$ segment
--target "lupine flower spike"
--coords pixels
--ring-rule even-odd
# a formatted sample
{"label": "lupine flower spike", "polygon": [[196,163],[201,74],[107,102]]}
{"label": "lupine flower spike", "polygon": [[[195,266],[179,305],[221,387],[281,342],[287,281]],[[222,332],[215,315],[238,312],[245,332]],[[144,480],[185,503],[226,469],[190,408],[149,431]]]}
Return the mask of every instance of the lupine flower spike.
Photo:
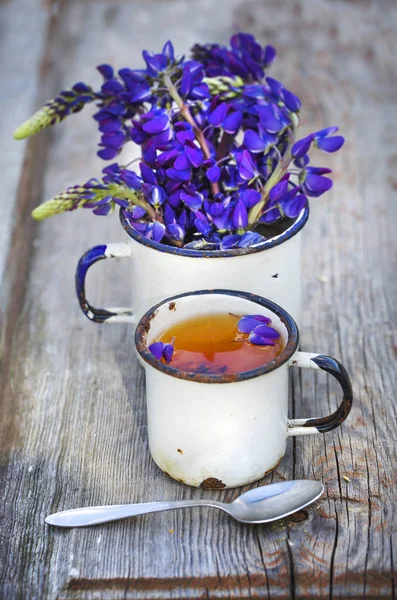
{"label": "lupine flower spike", "polygon": [[[97,67],[103,81],[98,90],[82,82],[60,93],[16,130],[14,137],[19,140],[28,137],[80,110],[90,103],[95,103],[98,111],[93,115],[100,133],[98,157],[111,163],[104,168],[101,179],[91,179],[82,185],[74,185],[34,210],[33,218],[40,219],[79,208],[89,208],[97,215],[106,215],[119,206],[133,229],[155,242],[194,249],[227,250],[259,246],[268,236],[269,225],[297,217],[308,203],[308,198],[316,198],[331,188],[330,169],[310,165],[309,152],[313,147],[326,153],[337,152],[345,141],[337,132],[338,127],[329,127],[299,138],[301,102],[298,97],[280,82],[266,74],[276,57],[276,50],[270,45],[264,47],[249,33],[240,33],[231,37],[230,46],[215,44],[195,45],[189,58],[176,55],[172,43],[167,42],[160,53],[143,52],[145,69],[122,68],[116,73],[110,65],[104,64]],[[132,143],[141,145],[141,161],[136,172],[116,159],[126,145]]]}

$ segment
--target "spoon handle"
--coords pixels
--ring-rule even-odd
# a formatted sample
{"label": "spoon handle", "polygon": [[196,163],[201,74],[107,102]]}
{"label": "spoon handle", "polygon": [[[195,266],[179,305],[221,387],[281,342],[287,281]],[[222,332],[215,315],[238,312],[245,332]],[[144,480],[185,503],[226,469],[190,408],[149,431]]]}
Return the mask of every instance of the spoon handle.
{"label": "spoon handle", "polygon": [[211,500],[186,500],[184,501],[169,501],[118,505],[87,507],[67,510],[50,515],[45,520],[47,524],[62,527],[80,527],[91,526],[143,514],[181,508],[203,506],[225,509],[225,504]]}

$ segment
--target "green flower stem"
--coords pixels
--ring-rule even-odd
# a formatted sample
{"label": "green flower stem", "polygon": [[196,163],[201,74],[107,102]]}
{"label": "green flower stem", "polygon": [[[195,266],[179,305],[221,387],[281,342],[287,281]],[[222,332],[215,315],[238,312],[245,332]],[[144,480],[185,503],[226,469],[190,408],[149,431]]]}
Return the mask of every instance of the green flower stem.
{"label": "green flower stem", "polygon": [[129,201],[131,205],[136,205],[142,207],[147,213],[150,217],[152,221],[157,221],[162,222],[162,218],[161,215],[157,214],[154,208],[143,198],[142,194],[125,187],[125,186],[118,184],[110,184],[108,187],[108,195]]}
{"label": "green flower stem", "polygon": [[296,133],[299,126],[299,119],[297,115],[293,113],[293,125],[289,143],[285,153],[271,176],[263,188],[262,197],[259,203],[252,207],[249,213],[248,224],[248,228],[252,229],[259,219],[268,200],[271,189],[280,181],[282,177],[287,171],[292,159],[291,150],[296,138]]}
{"label": "green flower stem", "polygon": [[[177,90],[168,76],[165,76],[164,79],[166,85],[171,96],[181,111],[181,113],[185,119],[192,127],[205,157],[207,159],[211,158],[211,156],[205,137],[201,129],[197,125],[195,121],[188,108],[179,94]],[[214,195],[219,193],[220,189],[218,183],[211,183],[211,187]]]}

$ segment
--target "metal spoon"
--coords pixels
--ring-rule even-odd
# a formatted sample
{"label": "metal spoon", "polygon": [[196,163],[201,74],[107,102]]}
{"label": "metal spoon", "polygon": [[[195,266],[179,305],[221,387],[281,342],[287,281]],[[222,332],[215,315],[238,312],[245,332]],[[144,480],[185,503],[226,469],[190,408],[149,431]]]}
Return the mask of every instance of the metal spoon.
{"label": "metal spoon", "polygon": [[47,524],[63,527],[80,527],[96,525],[147,513],[189,507],[205,506],[221,509],[237,520],[244,523],[258,524],[270,522],[287,516],[303,508],[318,499],[324,493],[324,487],[319,481],[305,480],[295,480],[272,484],[252,489],[236,498],[232,503],[225,503],[210,499],[156,502],[79,508],[64,511],[48,516],[45,520]]}

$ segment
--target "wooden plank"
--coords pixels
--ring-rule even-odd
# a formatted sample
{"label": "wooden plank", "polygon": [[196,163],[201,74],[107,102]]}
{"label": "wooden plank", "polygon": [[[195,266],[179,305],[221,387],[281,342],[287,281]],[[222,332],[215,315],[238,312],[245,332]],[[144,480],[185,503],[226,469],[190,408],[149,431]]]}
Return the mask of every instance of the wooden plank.
{"label": "wooden plank", "polygon": [[[344,428],[328,435],[294,440],[276,473],[261,483],[296,477],[323,479],[327,485],[326,498],[296,518],[265,527],[247,527],[211,510],[155,514],[98,528],[64,531],[44,527],[44,516],[67,506],[202,497],[202,491],[184,487],[161,474],[148,455],[143,375],[134,358],[132,332],[128,326],[98,328],[84,319],[77,307],[73,289],[74,267],[81,253],[92,244],[123,239],[116,217],[105,219],[71,213],[40,225],[27,288],[19,294],[20,318],[15,320],[9,352],[10,369],[1,402],[6,428],[0,450],[3,468],[2,591],[6,598],[112,599],[125,598],[367,598],[394,597],[395,534],[392,511],[395,500],[395,413],[392,392],[396,385],[392,346],[397,345],[393,302],[395,241],[390,216],[395,208],[387,177],[392,177],[393,114],[396,98],[392,67],[397,8],[387,1],[388,11],[376,11],[371,3],[356,4],[319,1],[267,2],[264,12],[262,2],[213,4],[205,0],[189,5],[181,0],[130,3],[104,0],[93,3],[70,2],[64,5],[46,53],[56,70],[46,76],[65,87],[80,79],[95,83],[94,67],[101,62],[112,62],[119,67],[138,63],[141,48],[157,49],[169,36],[183,52],[196,40],[226,40],[237,21],[280,49],[276,74],[303,98],[307,130],[338,122],[349,141],[342,153],[328,161],[335,169],[335,192],[315,203],[305,239],[303,349],[327,352],[343,359],[353,376],[357,403]],[[41,198],[47,198],[68,185],[99,173],[100,163],[94,156],[98,137],[94,125],[83,112],[58,127],[52,138]],[[319,374],[294,372],[294,416],[319,415],[334,407],[339,390]],[[128,268],[100,264],[89,282],[97,304],[128,304]],[[242,490],[208,492],[214,498],[230,501]],[[382,137],[382,154],[370,141]]]}
{"label": "wooden plank", "polygon": [[[305,229],[302,337],[302,349],[329,353],[342,359],[353,377],[356,402],[348,422],[339,430],[322,438],[297,439],[291,454],[295,477],[318,477],[327,484],[327,497],[303,528],[295,526],[288,527],[292,581],[295,597],[395,597],[395,559],[396,529],[392,516],[395,499],[395,469],[396,445],[394,392],[396,388],[395,339],[396,306],[391,301],[396,293],[395,261],[396,243],[392,224],[396,214],[396,189],[393,172],[396,160],[394,113],[397,101],[395,64],[397,12],[395,3],[385,3],[381,11],[378,3],[306,2],[288,2],[281,11],[278,2],[272,1],[265,6],[273,18],[266,23],[264,17],[254,24],[260,13],[261,2],[251,5],[245,21],[279,49],[281,80],[287,81],[304,101],[307,132],[338,123],[348,142],[340,154],[326,161],[334,170],[335,188],[325,199],[313,200],[311,220]],[[314,386],[311,373],[297,372],[293,379],[295,394],[294,410],[297,416],[323,414],[327,406],[333,407],[339,390],[323,377],[316,379]],[[314,164],[322,164],[320,155]],[[285,459],[281,467],[287,473]]]}
{"label": "wooden plank", "polygon": [[[36,103],[44,101],[54,90],[46,77],[50,67],[45,51],[51,37],[52,26],[51,5],[36,5],[24,0],[14,0],[0,5],[0,73],[3,84],[0,91],[1,112],[0,124],[3,135],[0,141],[0,154],[2,158],[4,200],[0,207],[0,379],[3,386],[7,378],[15,325],[23,312],[30,259],[32,254],[35,225],[30,216],[31,210],[38,202],[48,143],[48,134],[18,144],[12,139],[13,131],[18,123],[26,118],[26,110],[33,111]],[[7,401],[3,398],[1,431],[7,431],[12,417],[12,413],[4,408]],[[7,441],[2,437],[5,454]],[[25,27],[28,22],[31,28]]]}
{"label": "wooden plank", "polygon": [[[12,139],[14,127],[25,119],[27,114],[33,110],[38,94],[39,66],[44,47],[48,11],[38,4],[34,4],[25,0],[12,0],[14,1],[0,3],[0,79],[2,83],[0,90],[0,126],[2,134],[0,141],[0,154],[3,172],[2,183],[2,192],[3,200],[0,205],[0,282],[2,279],[11,239],[16,212],[13,201],[17,194],[18,184],[22,170],[26,168],[23,163],[27,148],[27,143],[15,144]],[[27,23],[29,23],[29,28],[27,33]]]}

